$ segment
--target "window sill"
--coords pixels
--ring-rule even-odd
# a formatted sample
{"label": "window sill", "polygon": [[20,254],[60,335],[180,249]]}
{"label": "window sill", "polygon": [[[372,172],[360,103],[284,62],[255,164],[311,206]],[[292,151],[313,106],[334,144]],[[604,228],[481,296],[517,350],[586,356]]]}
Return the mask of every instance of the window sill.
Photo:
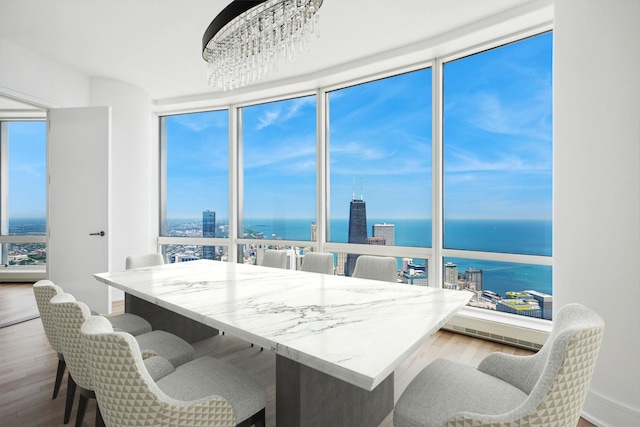
{"label": "window sill", "polygon": [[479,338],[499,342],[536,351],[540,349],[546,340],[552,328],[552,322],[550,321],[471,307],[464,307],[458,314],[445,325],[443,329]]}

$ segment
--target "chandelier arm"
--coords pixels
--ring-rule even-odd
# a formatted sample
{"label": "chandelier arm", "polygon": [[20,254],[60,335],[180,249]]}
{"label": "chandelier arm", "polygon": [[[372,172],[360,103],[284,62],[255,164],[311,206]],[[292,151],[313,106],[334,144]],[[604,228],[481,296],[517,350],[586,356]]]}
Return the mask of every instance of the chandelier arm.
{"label": "chandelier arm", "polygon": [[204,34],[202,41],[202,56],[206,61],[205,51],[209,42],[224,26],[243,13],[252,8],[268,0],[234,0],[218,14],[210,24]]}

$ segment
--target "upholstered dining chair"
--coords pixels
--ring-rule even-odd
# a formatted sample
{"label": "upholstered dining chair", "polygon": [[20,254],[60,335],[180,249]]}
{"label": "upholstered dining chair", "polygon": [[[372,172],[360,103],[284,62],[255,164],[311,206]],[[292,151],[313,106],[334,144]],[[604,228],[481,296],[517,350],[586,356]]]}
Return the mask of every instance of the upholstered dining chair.
{"label": "upholstered dining chair", "polygon": [[[56,333],[63,352],[70,376],[68,394],[73,401],[76,385],[80,390],[80,398],[76,421],[76,427],[82,426],[89,399],[95,398],[93,384],[80,334],[81,325],[92,315],[86,304],[76,301],[72,294],[62,293],[53,297],[50,302]],[[173,366],[178,366],[194,359],[195,352],[192,346],[180,338],[164,331],[157,330],[138,335],[134,339],[138,341],[148,357],[155,356],[161,356],[170,361]],[[96,426],[103,425],[99,408],[96,413]],[[109,320],[105,319],[107,323],[113,327]]]}
{"label": "upholstered dining chair", "polygon": [[171,370],[162,378],[154,380],[144,364],[139,344],[130,334],[113,331],[112,326],[96,315],[86,321],[81,330],[82,339],[87,354],[97,400],[107,425],[120,426],[192,426],[247,427],[252,425],[265,427],[266,390],[263,385],[242,371],[224,362],[205,356]]}
{"label": "upholstered dining chair", "polygon": [[394,411],[394,427],[441,426],[453,427],[464,426],[542,426],[575,427],[585,400],[604,332],[604,323],[601,317],[589,309],[579,304],[570,304],[561,308],[553,322],[551,334],[543,346],[536,354],[529,356],[517,356],[501,353],[493,353],[484,358],[477,368],[444,359],[437,359],[421,371],[405,390],[398,401]]}
{"label": "upholstered dining chair", "polygon": [[[33,285],[33,290],[37,305],[39,311],[45,334],[51,346],[56,353],[58,360],[58,364],[56,377],[54,385],[53,400],[58,396],[66,366],[61,344],[56,334],[55,325],[50,303],[51,298],[64,292],[61,287],[57,286],[51,280],[40,280]],[[138,316],[131,314],[120,314],[122,315],[111,316],[107,319],[113,324],[114,329],[127,332],[133,335],[138,335],[152,330],[151,325],[144,319]],[[67,392],[64,420],[66,424],[69,420],[73,403],[73,398],[69,399],[69,395]]]}
{"label": "upholstered dining chair", "polygon": [[330,253],[308,252],[304,254],[303,261],[301,268],[302,271],[322,273],[325,274],[334,274],[334,255]]}
{"label": "upholstered dining chair", "polygon": [[361,255],[357,258],[355,267],[352,276],[353,277],[392,282],[396,284],[398,280],[397,273],[397,262],[394,257],[374,256]]}
{"label": "upholstered dining chair", "polygon": [[150,254],[136,255],[130,255],[125,258],[125,269],[132,269],[160,265],[164,264],[164,259],[161,253],[148,253]]}
{"label": "upholstered dining chair", "polygon": [[282,269],[286,268],[286,264],[287,252],[283,250],[266,250],[264,253],[261,265],[267,267],[282,268]]}

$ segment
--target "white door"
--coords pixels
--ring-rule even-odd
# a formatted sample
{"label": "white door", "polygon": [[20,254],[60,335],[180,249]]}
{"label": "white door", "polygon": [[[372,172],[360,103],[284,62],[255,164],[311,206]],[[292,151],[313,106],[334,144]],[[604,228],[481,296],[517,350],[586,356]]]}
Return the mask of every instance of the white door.
{"label": "white door", "polygon": [[109,181],[110,177],[111,107],[91,107],[85,108],[51,109],[48,113],[48,233],[47,256],[48,278],[94,310],[100,313],[110,313],[111,304],[109,288],[94,279],[93,274],[108,271],[110,249],[109,217],[110,201]]}

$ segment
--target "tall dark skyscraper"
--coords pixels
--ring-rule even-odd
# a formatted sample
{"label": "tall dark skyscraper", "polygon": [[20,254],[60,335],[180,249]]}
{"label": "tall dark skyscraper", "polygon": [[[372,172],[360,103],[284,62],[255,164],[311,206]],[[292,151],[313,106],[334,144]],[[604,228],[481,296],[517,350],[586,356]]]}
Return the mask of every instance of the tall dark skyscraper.
{"label": "tall dark skyscraper", "polygon": [[[348,243],[367,244],[366,204],[365,203],[361,196],[360,200],[353,199],[350,204],[349,226],[348,233]],[[344,272],[345,276],[351,276],[355,267],[356,261],[359,256],[358,254],[348,254]]]}
{"label": "tall dark skyscraper", "polygon": [[[203,237],[216,237],[216,225],[215,212],[207,210],[203,212]],[[203,246],[203,259],[215,260],[215,246]]]}

